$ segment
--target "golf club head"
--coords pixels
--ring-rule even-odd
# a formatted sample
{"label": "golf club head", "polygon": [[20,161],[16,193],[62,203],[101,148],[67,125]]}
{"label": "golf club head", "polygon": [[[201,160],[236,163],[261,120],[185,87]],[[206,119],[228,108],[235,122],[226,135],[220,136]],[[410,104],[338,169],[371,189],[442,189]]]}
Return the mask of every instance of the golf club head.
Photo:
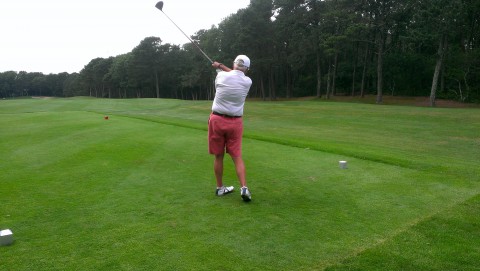
{"label": "golf club head", "polygon": [[161,11],[163,12],[162,7],[163,9],[163,1],[159,1],[155,6],[157,8]]}
{"label": "golf club head", "polygon": [[163,8],[163,1],[160,1],[154,6],[158,9],[176,26],[178,30],[182,32],[187,39],[210,61],[210,63],[214,63],[213,62],[199,46],[199,45],[194,42],[183,30],[181,30],[179,26],[162,10]]}

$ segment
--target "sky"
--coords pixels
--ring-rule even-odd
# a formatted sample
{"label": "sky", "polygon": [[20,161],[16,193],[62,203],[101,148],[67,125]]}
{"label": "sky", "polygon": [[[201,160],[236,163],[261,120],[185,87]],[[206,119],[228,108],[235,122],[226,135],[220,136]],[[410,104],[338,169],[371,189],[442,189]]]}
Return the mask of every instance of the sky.
{"label": "sky", "polygon": [[[189,41],[167,18],[163,13],[154,7],[158,0],[82,0],[78,1],[64,0],[9,0],[3,2],[0,11],[0,72],[11,71],[41,72],[45,74],[66,72],[70,73],[78,72],[93,59],[99,57],[106,58],[130,52],[135,47],[145,38],[151,36],[160,37],[164,43],[183,45]],[[226,17],[249,5],[250,0],[168,0],[164,2],[163,11],[189,36],[202,29],[210,29],[212,25],[217,25]]]}

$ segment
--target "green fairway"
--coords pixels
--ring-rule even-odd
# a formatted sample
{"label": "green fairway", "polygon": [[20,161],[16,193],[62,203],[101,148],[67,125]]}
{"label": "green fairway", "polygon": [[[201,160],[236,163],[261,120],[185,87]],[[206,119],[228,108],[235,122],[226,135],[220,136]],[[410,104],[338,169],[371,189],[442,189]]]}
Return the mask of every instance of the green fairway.
{"label": "green fairway", "polygon": [[[0,248],[0,270],[478,270],[480,259],[480,166],[480,109],[449,109],[343,103],[320,101],[260,102],[246,101],[243,152],[253,201],[247,204],[241,200],[232,162],[226,159],[225,183],[237,187],[232,195],[216,198],[212,159],[207,150],[207,122],[212,102],[151,99],[105,99],[72,98],[64,99],[0,100],[0,229],[12,229],[15,241],[13,245]],[[348,160],[348,169],[339,169],[338,160]]]}

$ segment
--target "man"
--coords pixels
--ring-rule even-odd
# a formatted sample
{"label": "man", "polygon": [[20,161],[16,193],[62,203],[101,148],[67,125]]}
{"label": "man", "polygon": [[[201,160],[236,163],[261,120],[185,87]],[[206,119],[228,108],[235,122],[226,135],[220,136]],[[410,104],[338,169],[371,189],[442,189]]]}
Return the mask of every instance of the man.
{"label": "man", "polygon": [[243,122],[242,118],[245,100],[252,83],[251,79],[245,75],[250,66],[250,59],[244,55],[238,55],[233,63],[233,70],[220,63],[216,62],[212,63],[212,67],[222,70],[218,72],[215,81],[216,92],[212,107],[212,112],[209,119],[208,131],[209,153],[215,155],[214,166],[214,171],[217,185],[216,196],[222,196],[232,192],[234,190],[234,186],[224,186],[223,181],[223,163],[225,151],[230,155],[234,163],[236,172],[241,188],[241,196],[243,200],[247,202],[251,200],[251,194],[247,186],[245,168],[241,150],[243,129]]}

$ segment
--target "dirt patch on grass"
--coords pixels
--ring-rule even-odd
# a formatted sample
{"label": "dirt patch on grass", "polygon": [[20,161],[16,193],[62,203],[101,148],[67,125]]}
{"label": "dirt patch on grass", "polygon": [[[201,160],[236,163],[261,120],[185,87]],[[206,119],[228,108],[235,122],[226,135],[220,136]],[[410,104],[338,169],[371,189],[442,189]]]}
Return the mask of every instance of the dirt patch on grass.
{"label": "dirt patch on grass", "polygon": [[[480,104],[464,103],[458,101],[450,100],[438,99],[435,101],[436,107],[449,108],[480,108]],[[430,101],[429,97],[425,97],[427,98],[423,98],[423,100],[419,100],[416,104],[413,105],[418,106],[430,106]]]}
{"label": "dirt patch on grass", "polygon": [[33,96],[30,98],[35,99],[53,99],[56,97],[46,96]]}

